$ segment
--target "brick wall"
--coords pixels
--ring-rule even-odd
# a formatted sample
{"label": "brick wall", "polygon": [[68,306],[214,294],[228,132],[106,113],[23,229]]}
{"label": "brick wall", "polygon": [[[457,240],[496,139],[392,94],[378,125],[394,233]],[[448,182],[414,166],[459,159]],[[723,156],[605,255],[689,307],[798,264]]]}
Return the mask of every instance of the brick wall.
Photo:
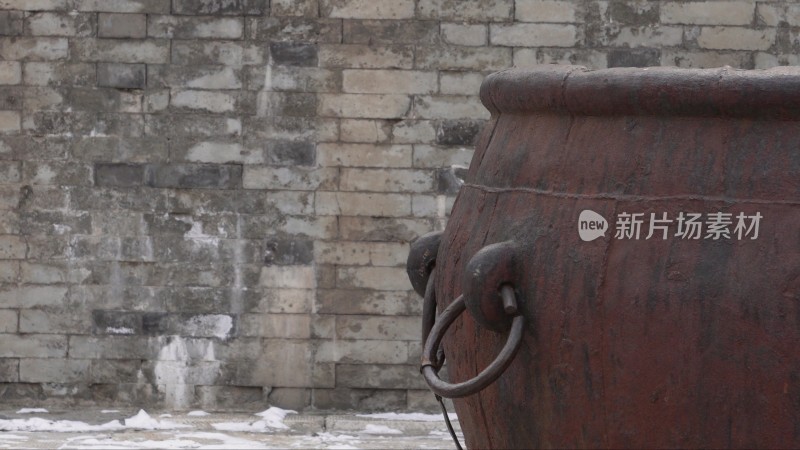
{"label": "brick wall", "polygon": [[661,65],[756,68],[799,63],[800,5],[786,1],[397,0],[0,0],[0,401],[4,403],[134,404],[174,408],[241,409],[273,404],[295,408],[421,409],[431,404],[417,371],[421,301],[411,292],[403,267],[410,239],[442,226],[458,186],[458,166],[468,165],[474,138],[488,114],[476,97],[484,75],[516,64],[571,63],[596,67]]}

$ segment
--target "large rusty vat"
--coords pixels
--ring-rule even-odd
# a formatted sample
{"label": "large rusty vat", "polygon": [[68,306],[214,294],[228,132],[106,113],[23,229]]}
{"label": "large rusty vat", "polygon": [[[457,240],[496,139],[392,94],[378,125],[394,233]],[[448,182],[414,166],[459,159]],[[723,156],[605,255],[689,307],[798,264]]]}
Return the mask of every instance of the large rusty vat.
{"label": "large rusty vat", "polygon": [[[451,382],[470,380],[495,360],[510,338],[511,317],[519,317],[521,336],[519,347],[503,353],[509,360],[496,380],[476,393],[458,392],[454,401],[468,447],[475,448],[698,448],[800,448],[800,68],[745,71],[731,69],[687,70],[665,68],[589,70],[568,66],[543,66],[529,71],[511,70],[491,75],[481,87],[481,99],[493,115],[481,138],[444,234],[428,239],[426,254],[409,257],[409,272],[420,294],[427,285],[440,310],[463,299],[469,313],[449,312],[454,322],[439,329]],[[438,370],[433,339],[428,339],[427,378]],[[504,311],[503,290],[514,295],[516,304]],[[435,266],[430,285],[426,274]]]}

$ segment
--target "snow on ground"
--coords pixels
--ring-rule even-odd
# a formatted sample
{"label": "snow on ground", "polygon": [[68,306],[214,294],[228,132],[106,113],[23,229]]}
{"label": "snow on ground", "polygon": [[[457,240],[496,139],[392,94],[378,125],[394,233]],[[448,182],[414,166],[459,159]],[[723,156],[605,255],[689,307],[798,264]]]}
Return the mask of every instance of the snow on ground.
{"label": "snow on ground", "polygon": [[403,434],[402,431],[389,427],[385,425],[367,424],[365,428],[361,433],[372,434]]}
{"label": "snow on ground", "polygon": [[191,428],[190,425],[181,424],[165,420],[160,421],[149,416],[144,410],[140,410],[135,416],[123,420],[124,426],[127,428],[131,428],[149,430],[154,430],[182,428]]}
{"label": "snow on ground", "polygon": [[[53,420],[40,417],[28,417],[0,420],[0,449],[44,448],[100,450],[185,449],[285,449],[289,448],[342,449],[362,449],[453,448],[443,423],[430,423],[440,419],[438,415],[420,414],[358,414],[371,420],[343,419],[339,415],[331,427],[325,427],[328,422],[302,419],[292,422],[294,429],[283,422],[287,415],[297,412],[273,407],[247,418],[234,414],[229,415],[196,411],[180,413],[170,420],[162,419],[167,413],[155,418],[142,409],[131,417],[100,423],[103,416],[114,410],[97,411],[94,415],[75,410],[80,417],[90,417],[97,421],[93,423],[71,420]],[[390,426],[398,420],[428,422],[422,433],[406,430],[402,431]],[[50,413],[50,418],[65,418],[64,412]],[[188,416],[211,416],[201,421],[192,421]],[[364,429],[354,430],[345,428],[361,422]],[[32,414],[24,408],[18,414]],[[310,423],[317,423],[312,428],[308,428]]]}
{"label": "snow on ground", "polygon": [[275,407],[270,408],[254,415],[264,418],[251,423],[231,422],[216,423],[212,425],[215,429],[222,431],[241,432],[269,432],[278,429],[284,430],[289,428],[282,420],[289,414],[295,414],[298,412],[291,410],[286,410]]}
{"label": "snow on ground", "polygon": [[152,449],[203,449],[207,450],[226,449],[238,450],[263,449],[271,448],[262,443],[257,441],[227,435],[220,433],[197,432],[170,434],[164,433],[160,435],[166,439],[155,439],[137,438],[122,440],[115,439],[111,436],[84,436],[67,439],[66,443],[59,447],[59,450],[70,450],[77,449],[94,450],[117,449],[125,450]]}
{"label": "snow on ground", "polygon": [[24,419],[0,419],[0,431],[57,432],[84,432],[115,431],[127,429],[154,430],[183,428],[192,426],[166,421],[160,421],[149,416],[144,410],[140,410],[135,416],[121,420],[115,420],[99,425],[91,425],[84,422],[67,420],[52,420],[35,417]]}
{"label": "snow on ground", "polygon": [[50,412],[46,409],[42,408],[22,408],[15,413],[20,414],[25,414],[42,413],[46,413]]}

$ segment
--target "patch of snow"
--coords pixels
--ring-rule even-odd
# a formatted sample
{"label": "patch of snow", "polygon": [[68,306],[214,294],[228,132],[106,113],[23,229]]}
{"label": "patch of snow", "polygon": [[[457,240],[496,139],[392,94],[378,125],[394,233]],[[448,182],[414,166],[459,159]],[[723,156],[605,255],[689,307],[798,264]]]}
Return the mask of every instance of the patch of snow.
{"label": "patch of snow", "polygon": [[189,411],[191,412],[187,413],[187,416],[206,416],[210,415],[210,414],[204,411],[198,410],[194,410],[196,411]]}
{"label": "patch of snow", "polygon": [[240,449],[244,450],[249,449],[262,449],[266,448],[264,443],[246,439],[230,436],[222,433],[204,432],[194,432],[192,433],[184,433],[174,436],[177,438],[182,438],[197,439],[207,441],[221,441],[221,444],[203,444],[203,449]]}
{"label": "patch of snow", "polygon": [[176,439],[158,440],[131,440],[119,441],[109,438],[87,437],[89,438],[77,439],[59,448],[62,449],[95,449],[99,450],[103,449],[118,449],[122,450],[133,449],[184,449],[205,448],[202,444],[189,440]]}
{"label": "patch of snow", "polygon": [[[442,421],[444,420],[442,414],[411,413],[394,413],[392,413],[357,414],[358,417],[364,417],[378,419],[402,421],[412,421],[435,422]],[[449,413],[449,417],[451,421],[458,420],[456,413]]]}
{"label": "patch of snow", "polygon": [[0,419],[0,431],[23,431],[34,432],[38,431],[53,432],[81,432],[104,431],[120,430],[126,428],[117,420],[99,425],[90,425],[86,423],[77,421],[63,420],[56,421],[39,418],[31,418],[29,419],[18,419],[4,420]]}
{"label": "patch of snow", "polygon": [[268,432],[277,429],[290,429],[287,425],[283,423],[283,419],[289,414],[296,414],[296,411],[283,409],[275,407],[270,408],[254,415],[264,418],[263,419],[252,423],[242,422],[227,422],[211,424],[216,429],[222,431],[247,432]]}
{"label": "patch of snow", "polygon": [[22,408],[15,413],[19,414],[23,414],[42,413],[48,413],[50,412],[46,409],[42,408]]}
{"label": "patch of snow", "polygon": [[121,411],[117,410],[101,410],[101,413],[104,414],[118,413]]}
{"label": "patch of snow", "polygon": [[4,434],[0,434],[0,440],[28,440],[28,437],[19,435],[8,434],[2,433]]}
{"label": "patch of snow", "polygon": [[283,425],[282,421],[287,415],[292,414],[297,414],[297,411],[291,410],[286,410],[276,407],[271,407],[266,410],[255,414],[254,415],[262,417],[266,420],[270,421],[274,420],[278,421],[282,425]]}
{"label": "patch of snow", "polygon": [[84,422],[67,420],[49,420],[36,417],[27,419],[16,419],[6,420],[0,419],[0,431],[56,432],[66,432],[70,433],[118,431],[128,429],[160,430],[182,428],[191,428],[191,426],[167,421],[159,421],[150,417],[144,410],[140,410],[138,414],[122,421],[115,420],[99,425],[91,425]]}
{"label": "patch of snow", "polygon": [[191,428],[190,425],[181,424],[164,420],[165,421],[160,421],[151,417],[146,411],[141,410],[134,416],[123,420],[124,426],[128,428],[151,430],[164,429],[187,428]]}
{"label": "patch of snow", "polygon": [[391,428],[385,425],[367,424],[365,428],[361,433],[370,434],[403,434],[403,432],[397,429]]}

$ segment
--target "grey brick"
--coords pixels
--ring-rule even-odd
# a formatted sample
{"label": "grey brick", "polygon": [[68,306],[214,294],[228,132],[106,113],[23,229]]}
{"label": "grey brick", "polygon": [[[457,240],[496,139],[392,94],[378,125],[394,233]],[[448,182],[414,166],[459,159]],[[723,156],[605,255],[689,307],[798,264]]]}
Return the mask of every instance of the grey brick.
{"label": "grey brick", "polygon": [[313,92],[335,92],[342,88],[342,75],[339,71],[320,69],[313,67],[281,66],[272,67],[268,77],[265,67],[251,66],[249,72],[247,87],[250,90],[290,91]]}
{"label": "grey brick", "polygon": [[376,364],[362,365],[336,364],[336,379],[341,382],[338,386],[354,388],[370,388],[374,389],[389,386],[399,389],[422,389],[426,388],[425,382],[419,375],[419,367],[412,365],[380,365]]}
{"label": "grey brick", "polygon": [[32,383],[70,383],[74,382],[85,381],[89,376],[92,361],[86,360],[60,359],[42,359],[26,358],[20,360],[19,371],[20,381]]}
{"label": "grey brick", "polygon": [[24,63],[23,77],[24,83],[28,85],[47,86],[57,86],[61,85],[78,86],[94,86],[96,83],[96,69],[93,64],[83,63],[49,62],[32,62]]}
{"label": "grey brick", "polygon": [[350,0],[346,1],[334,0],[320,0],[320,11],[322,15],[329,17],[351,19],[409,19],[414,16],[415,8],[415,0]]}
{"label": "grey brick", "polygon": [[317,289],[317,313],[324,314],[379,315],[396,316],[421,314],[421,303],[419,297],[407,291],[372,291],[353,289]]}
{"label": "grey brick", "polygon": [[302,410],[311,405],[312,393],[312,389],[292,388],[273,388],[269,393],[267,398],[268,404],[276,406],[280,408],[296,410]]}
{"label": "grey brick", "polygon": [[93,383],[137,383],[142,365],[142,360],[95,360],[91,360],[91,367],[89,381]]}
{"label": "grey brick", "polygon": [[[16,333],[19,331],[18,324],[19,320],[17,311],[8,309],[0,309],[0,333]],[[8,268],[13,262],[4,261],[0,266],[0,270],[8,272]],[[8,275],[14,275],[13,273],[5,273],[3,278],[8,279]],[[2,373],[2,363],[0,359],[0,373]],[[9,281],[16,282],[16,277],[15,277]],[[0,375],[0,380],[2,380],[2,375]]]}
{"label": "grey brick", "polygon": [[19,161],[0,161],[0,184],[13,184],[21,182],[22,165]]}
{"label": "grey brick", "polygon": [[314,17],[318,16],[318,0],[271,0],[270,5],[271,10],[270,14],[277,17],[282,16],[299,16]]}
{"label": "grey brick", "polygon": [[172,0],[172,9],[175,14],[200,15],[262,15],[269,11],[269,0],[226,0],[222,1],[218,0]]}
{"label": "grey brick", "polygon": [[484,121],[464,120],[446,120],[439,123],[436,134],[436,143],[440,145],[459,145],[472,147],[478,134],[481,130],[485,122]]}
{"label": "grey brick", "polygon": [[70,54],[72,59],[78,61],[112,62],[121,63],[142,63],[155,64],[168,63],[170,56],[170,41],[161,39],[135,40],[105,39],[75,39],[70,42]]}
{"label": "grey brick", "polygon": [[381,241],[407,242],[433,229],[433,224],[430,220],[397,218],[369,217],[339,217],[339,230],[341,238],[348,240]]}
{"label": "grey brick", "polygon": [[22,177],[24,182],[28,184],[44,185],[48,184],[66,186],[85,186],[91,184],[92,176],[92,168],[89,164],[58,161],[34,162],[26,162],[24,164]]}
{"label": "grey brick", "polygon": [[512,49],[501,47],[474,47],[452,46],[417,47],[415,63],[415,67],[421,69],[458,70],[496,71],[510,67],[512,63]]}
{"label": "grey brick", "polygon": [[263,406],[266,402],[266,391],[260,386],[197,386],[195,390],[200,406],[206,409],[211,409],[218,407],[236,409],[257,409]]}
{"label": "grey brick", "polygon": [[[167,309],[172,312],[188,313],[209,314],[221,311],[230,311],[234,300],[234,295],[230,289],[188,287],[174,287],[161,290],[158,294],[167,304]],[[161,320],[155,317],[149,320]]]}
{"label": "grey brick", "polygon": [[88,387],[91,398],[96,404],[111,405],[117,405],[121,406],[133,404],[152,404],[157,405],[164,404],[165,399],[165,395],[154,386],[150,384],[142,383],[138,381],[134,383],[128,384],[117,382],[110,384],[93,384]]}
{"label": "grey brick", "polygon": [[[148,76],[147,83],[150,88],[172,87],[200,89],[240,89],[243,85],[242,69],[223,66],[186,66],[164,65],[149,65],[148,70]],[[261,76],[263,82],[263,74]]]}
{"label": "grey brick", "polygon": [[112,134],[124,136],[140,136],[143,132],[144,124],[141,116],[126,114],[117,114],[108,112],[102,113],[94,113],[86,111],[63,112],[57,111],[38,111],[26,116],[22,124],[23,129],[32,134],[40,136],[54,135],[69,136],[78,134],[83,135]]}
{"label": "grey brick", "polygon": [[417,10],[419,18],[426,19],[437,19],[453,21],[509,21],[513,18],[514,0],[462,0],[458,2],[454,2],[446,0],[419,0]]}
{"label": "grey brick", "polygon": [[3,9],[33,11],[51,10],[62,11],[67,9],[68,5],[67,0],[3,0],[0,5]]}
{"label": "grey brick", "polygon": [[176,114],[174,115],[147,115],[145,118],[145,131],[147,135],[159,137],[168,135],[175,136],[237,136],[241,134],[242,130],[240,119],[229,118],[211,115],[193,114]]}
{"label": "grey brick", "polygon": [[55,235],[67,233],[91,234],[92,228],[91,218],[87,213],[75,212],[53,211],[30,210],[19,212],[19,223],[22,228],[20,232],[25,235]]}
{"label": "grey brick", "polygon": [[170,12],[170,4],[168,0],[71,0],[72,7],[79,11],[96,12],[127,13],[143,13],[162,14]]}
{"label": "grey brick", "polygon": [[660,2],[639,2],[639,3],[619,1],[609,2],[608,9],[608,17],[612,20],[621,24],[641,26],[649,26],[658,24],[660,12]]}
{"label": "grey brick", "polygon": [[70,358],[81,359],[105,359],[110,360],[151,359],[157,355],[160,348],[158,342],[146,337],[134,336],[70,336],[69,340]]}
{"label": "grey brick", "polygon": [[146,162],[165,162],[168,156],[167,137],[150,137],[122,138],[114,136],[86,136],[72,142],[69,150],[70,158],[82,161],[94,161],[141,163]]}
{"label": "grey brick", "polygon": [[277,237],[275,238],[268,238],[265,243],[264,260],[264,265],[307,265],[313,263],[314,256],[313,241],[307,238],[297,237]]}
{"label": "grey brick", "polygon": [[128,89],[142,89],[145,87],[146,67],[144,64],[117,64],[99,63],[97,69],[97,82],[99,86]]}
{"label": "grey brick", "polygon": [[0,358],[62,358],[66,356],[67,348],[67,336],[61,336],[34,334],[22,335],[0,334]]}
{"label": "grey brick", "polygon": [[354,408],[353,409],[368,411],[392,411],[401,410],[406,407],[406,391],[399,389],[355,389],[340,387],[334,389],[314,389],[314,407],[321,409],[337,409],[342,410]]}
{"label": "grey brick", "polygon": [[147,166],[145,176],[146,186],[165,188],[237,189],[241,188],[242,180],[242,165],[211,165],[189,164],[154,164]]}
{"label": "grey brick", "polygon": [[661,50],[657,49],[643,48],[635,48],[633,49],[615,49],[610,51],[608,55],[608,67],[640,67],[659,66],[661,57]]}
{"label": "grey brick", "polygon": [[15,383],[19,381],[19,359],[15,358],[0,358],[0,383]]}
{"label": "grey brick", "polygon": [[95,26],[94,21],[94,16],[89,14],[77,14],[46,12],[37,12],[26,17],[25,21],[27,30],[29,34],[37,36],[61,36],[70,37],[75,36],[88,37],[93,35]]}
{"label": "grey brick", "polygon": [[138,334],[142,333],[142,314],[134,312],[103,310],[94,310],[92,313],[92,334],[117,334],[121,335]]}
{"label": "grey brick", "polygon": [[171,63],[179,65],[219,65],[238,66],[256,64],[266,64],[269,52],[269,47],[263,45],[247,44],[236,41],[205,41],[183,40],[172,40],[172,56]]}
{"label": "grey brick", "polygon": [[45,391],[42,384],[24,383],[14,383],[0,383],[0,400],[8,404],[15,404],[20,403],[31,404],[31,402],[41,402],[45,400],[46,396]]}
{"label": "grey brick", "polygon": [[[68,105],[74,111],[80,111],[95,112],[140,113],[142,110],[142,97],[141,93],[135,92],[127,92],[111,89],[85,88],[76,87],[63,90],[61,96],[63,102]],[[97,134],[97,128],[94,133]]]}
{"label": "grey brick", "polygon": [[144,14],[129,14],[107,13],[100,13],[98,21],[98,36],[102,38],[124,38],[141,39],[147,36],[147,16]]}
{"label": "grey brick", "polygon": [[45,310],[31,309],[23,309],[19,315],[19,333],[66,334],[87,334],[91,333],[91,318],[82,312],[76,312],[66,308],[49,308]]}
{"label": "grey brick", "polygon": [[218,314],[184,314],[146,313],[142,316],[142,333],[160,336],[169,335],[175,335],[191,337],[202,337],[223,339],[235,334],[236,318],[228,315]]}
{"label": "grey brick", "polygon": [[61,60],[65,59],[68,55],[68,41],[66,38],[52,37],[4,37],[0,39],[0,60],[46,61]]}
{"label": "grey brick", "polygon": [[0,11],[0,36],[14,36],[21,35],[23,30],[23,13],[20,11]]}
{"label": "grey brick", "polygon": [[100,186],[129,187],[142,185],[144,178],[144,166],[135,164],[116,163],[112,164],[95,164],[95,185]]}
{"label": "grey brick", "polygon": [[[312,387],[314,383],[314,366],[311,359],[311,343],[303,341],[278,339],[265,339],[261,341],[260,352],[255,359],[250,361],[244,360],[238,364],[232,379],[232,384],[257,386],[306,387]],[[281,364],[275,364],[276,360],[281,360]]]}
{"label": "grey brick", "polygon": [[148,16],[147,31],[148,36],[158,38],[193,39],[239,39],[243,37],[244,23],[243,18],[223,17],[195,17],[183,16],[152,15]]}
{"label": "grey brick", "polygon": [[[17,124],[19,121],[19,111],[10,111],[10,110],[22,108],[22,103],[25,97],[25,92],[19,89],[7,86],[5,87],[0,87],[0,108],[5,109],[4,114],[12,114],[17,116]],[[6,128],[7,124],[1,124]]]}
{"label": "grey brick", "polygon": [[439,22],[433,20],[427,21],[383,20],[345,20],[343,30],[343,43],[350,44],[434,44],[440,42],[439,29]]}
{"label": "grey brick", "polygon": [[246,97],[223,91],[193,90],[173,89],[170,96],[170,109],[175,112],[181,113],[186,112],[199,112],[216,114],[223,113],[231,113],[238,112],[247,113],[246,109],[239,100]]}
{"label": "grey brick", "polygon": [[316,45],[298,42],[274,42],[269,45],[272,64],[280,65],[303,66],[316,66],[318,61],[318,53]]}
{"label": "grey brick", "polygon": [[314,19],[291,17],[270,17],[258,20],[255,30],[255,38],[259,40],[303,42],[312,43],[340,43],[342,34],[342,20]]}
{"label": "grey brick", "polygon": [[316,160],[316,150],[314,142],[279,140],[275,140],[264,143],[265,147],[265,163],[272,165],[301,166],[311,166],[315,164]]}

